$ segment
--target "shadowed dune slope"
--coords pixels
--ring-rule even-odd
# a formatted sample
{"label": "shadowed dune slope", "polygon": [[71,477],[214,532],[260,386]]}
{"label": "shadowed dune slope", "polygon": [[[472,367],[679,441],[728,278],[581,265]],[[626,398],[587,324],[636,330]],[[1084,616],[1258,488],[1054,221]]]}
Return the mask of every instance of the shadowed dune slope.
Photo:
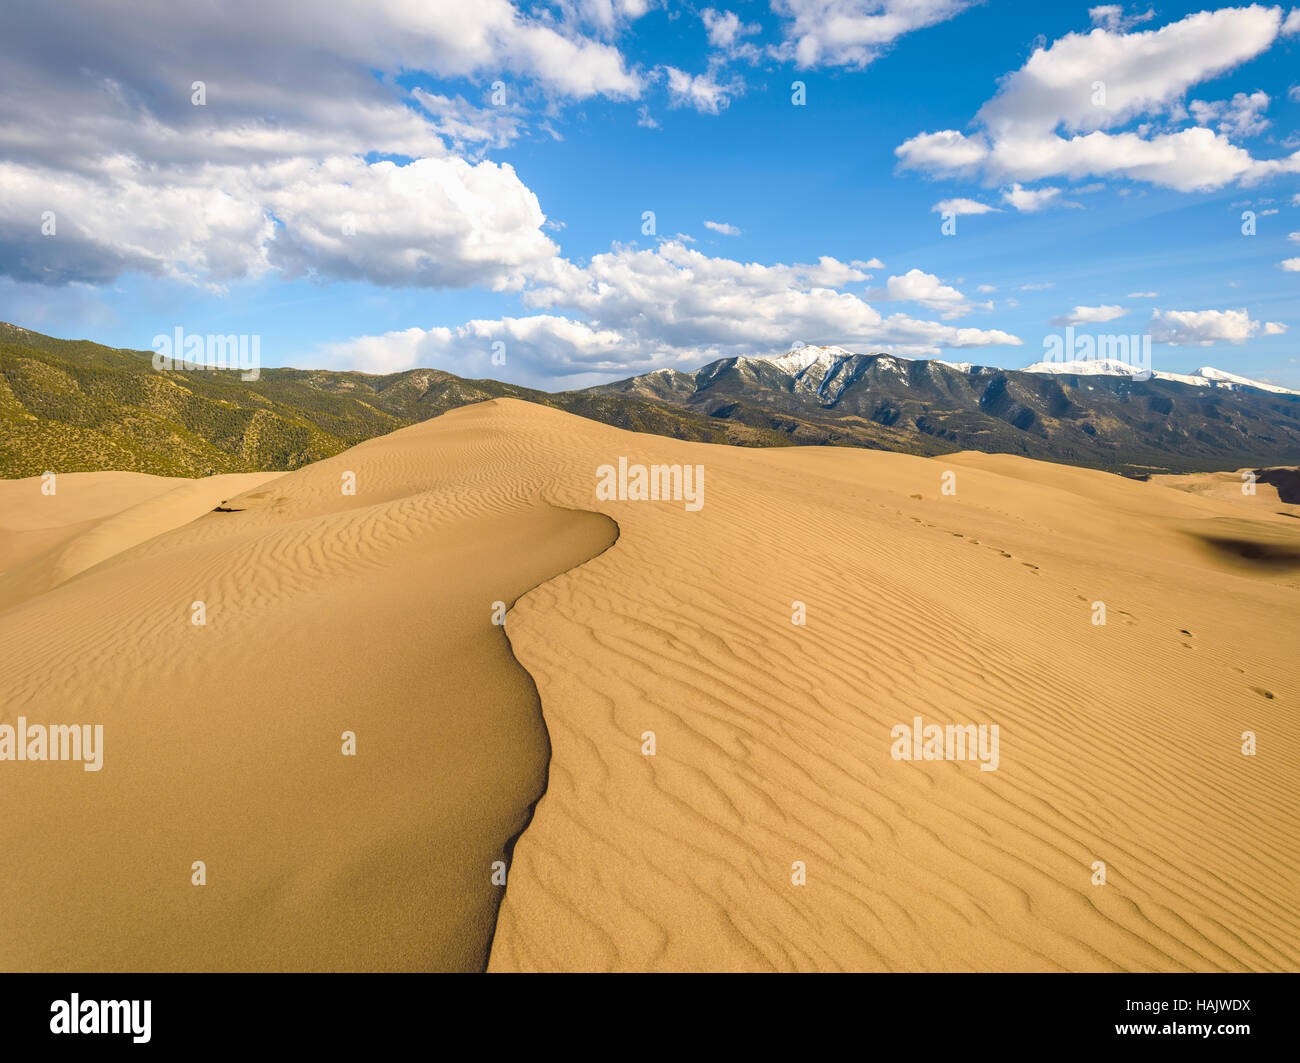
{"label": "shadowed dune slope", "polygon": [[[0,763],[1,906],[13,915],[0,926],[0,967],[13,970],[483,969],[501,890],[489,877],[543,789],[548,750],[534,685],[514,660],[491,610],[609,546],[617,531],[608,518],[550,507],[509,471],[521,439],[484,422],[441,423],[373,441],[336,458],[257,485],[214,512],[108,557],[46,593],[0,611],[0,723],[103,723],[103,768],[91,773],[72,763]],[[99,473],[61,481],[58,496],[71,506],[79,485],[93,486]],[[206,886],[192,885],[193,862],[206,864]],[[344,471],[356,474],[356,496],[341,493]],[[344,731],[356,734],[356,756],[342,755]],[[192,624],[194,602],[204,602],[206,625]],[[110,515],[80,539],[114,525]]]}
{"label": "shadowed dune slope", "polygon": [[[0,902],[27,914],[0,931],[4,967],[396,968],[480,966],[500,893],[488,874],[547,787],[516,847],[490,950],[489,970],[1268,970],[1300,968],[1300,671],[1295,660],[1300,573],[1205,546],[1227,524],[1283,546],[1300,544],[1300,525],[1275,498],[1220,498],[1022,459],[964,453],[937,458],[837,449],[740,450],[628,433],[533,404],[503,399],[457,410],[245,491],[216,512],[103,558],[63,584],[0,611],[0,715],[106,723],[105,769],[0,764],[2,850],[21,855],[0,879]],[[926,723],[999,725],[999,763],[893,760],[891,729],[920,715]],[[619,461],[704,466],[704,503],[597,500],[596,468]],[[493,600],[514,601],[504,641],[489,620]],[[358,757],[338,755],[342,730],[357,731]],[[190,863],[206,859],[209,885],[190,886]],[[193,601],[207,601],[207,626],[189,624]],[[1257,755],[1242,756],[1242,732],[1257,735]],[[338,492],[346,471],[356,472],[356,496]]]}

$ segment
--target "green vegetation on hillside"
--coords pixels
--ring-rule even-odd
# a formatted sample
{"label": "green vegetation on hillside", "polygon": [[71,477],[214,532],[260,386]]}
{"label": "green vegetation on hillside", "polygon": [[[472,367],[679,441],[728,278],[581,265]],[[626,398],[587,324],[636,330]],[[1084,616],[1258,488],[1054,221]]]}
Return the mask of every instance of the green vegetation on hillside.
{"label": "green vegetation on hillside", "polygon": [[0,478],[19,478],[54,471],[122,470],[173,476],[200,476],[218,473],[294,469],[342,451],[365,440],[428,419],[457,407],[504,396],[532,401],[631,430],[711,442],[777,446],[790,442],[782,434],[666,409],[654,403],[578,392],[555,395],[490,380],[470,381],[439,370],[419,369],[382,376],[320,370],[263,369],[257,381],[243,381],[237,371],[155,371],[151,353],[110,348],[85,341],[60,340],[0,323]]}

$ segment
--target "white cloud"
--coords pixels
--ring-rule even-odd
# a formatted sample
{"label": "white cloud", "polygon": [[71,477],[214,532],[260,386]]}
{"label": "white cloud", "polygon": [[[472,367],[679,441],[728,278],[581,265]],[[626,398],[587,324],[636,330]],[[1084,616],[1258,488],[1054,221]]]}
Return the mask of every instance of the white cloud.
{"label": "white cloud", "polygon": [[413,328],[326,345],[318,351],[326,364],[374,373],[391,373],[417,367],[432,367],[474,378],[497,376],[501,371],[492,365],[493,343],[503,342],[505,359],[513,377],[544,385],[551,378],[593,373],[593,381],[623,370],[627,360],[624,337],[611,330],[594,328],[582,322],[556,315],[536,315],[520,318],[508,317],[497,320],[472,320],[457,327]]}
{"label": "white cloud", "polygon": [[284,228],[270,247],[270,260],[293,274],[321,273],[329,276],[395,286],[457,287],[482,284],[496,289],[517,288],[549,263],[558,250],[542,230],[545,219],[535,195],[521,183],[510,165],[483,162],[473,166],[461,159],[422,159],[402,167],[386,161],[368,164],[352,157],[309,169],[298,165],[266,194],[267,203]]}
{"label": "white cloud", "polygon": [[[954,287],[942,284],[938,277],[915,268],[904,274],[887,278],[886,297],[891,300],[911,301],[941,312],[943,317],[948,318],[959,316],[975,308],[965,295]],[[991,309],[991,304],[981,304],[980,308]]]}
{"label": "white cloud", "polygon": [[1113,4],[1094,7],[1089,9],[1088,14],[1093,24],[1112,32],[1126,32],[1132,27],[1151,20],[1156,16],[1153,8],[1146,12],[1125,16],[1121,5]]}
{"label": "white cloud", "polygon": [[1280,267],[1285,271],[1292,272],[1300,272],[1300,257],[1287,259],[1279,263]]}
{"label": "white cloud", "polygon": [[741,38],[759,33],[762,29],[759,24],[746,24],[733,12],[706,8],[701,13],[701,18],[705,26],[709,44],[728,58],[755,61],[761,57],[761,50],[752,43],[744,42]]}
{"label": "white cloud", "polygon": [[1275,322],[1260,322],[1251,319],[1245,308],[1234,310],[1207,310],[1201,311],[1155,310],[1148,328],[1154,343],[1186,346],[1210,346],[1220,343],[1239,344],[1261,333],[1265,335],[1281,334],[1286,326]]}
{"label": "white cloud", "polygon": [[879,57],[892,42],[907,33],[949,20],[973,5],[974,0],[772,0],[773,10],[791,20],[783,26],[784,42],[772,51],[777,58],[795,63],[798,67],[837,66],[861,69]]}
{"label": "white cloud", "polygon": [[[328,349],[337,365],[356,359],[391,370],[424,364],[474,376],[490,375],[491,342],[504,341],[512,379],[544,386],[583,386],[619,373],[635,373],[666,366],[690,370],[718,357],[765,354],[788,348],[793,339],[839,344],[912,356],[933,356],[950,349],[1022,344],[1018,336],[996,329],[961,328],[900,314],[884,315],[863,297],[840,289],[867,280],[866,262],[847,263],[825,256],[816,263],[768,266],[706,256],[673,239],[648,250],[622,246],[595,256],[585,268],[559,259],[550,273],[523,293],[524,304],[539,311],[535,316],[471,322],[456,329],[408,330],[390,337],[365,337]],[[919,281],[910,275],[895,281],[940,310],[953,310],[964,298],[922,273]]]}
{"label": "white cloud", "polygon": [[1016,182],[1009,190],[1004,190],[1002,194],[1005,201],[1021,212],[1036,212],[1051,204],[1060,194],[1062,190],[1057,187],[1045,187],[1037,189],[1026,189]]}
{"label": "white cloud", "polygon": [[689,106],[701,113],[716,115],[729,106],[733,96],[743,89],[743,82],[734,78],[726,84],[717,81],[712,72],[697,75],[693,75],[672,66],[664,66],[671,107]]}
{"label": "white cloud", "polygon": [[705,220],[703,223],[705,227],[723,235],[733,236],[737,236],[741,235],[741,231],[738,227],[725,223]]}
{"label": "white cloud", "polygon": [[1300,151],[1281,159],[1257,160],[1227,137],[1258,128],[1260,94],[1210,107],[1227,133],[1199,126],[1169,132],[1147,124],[1135,132],[1120,128],[1141,116],[1173,120],[1180,114],[1182,97],[1190,87],[1220,75],[1259,55],[1276,40],[1283,24],[1280,9],[1254,6],[1196,13],[1159,29],[1133,33],[1098,28],[1087,34],[1072,33],[1035,50],[1024,66],[1004,78],[996,95],[982,106],[976,116],[977,129],[970,136],[953,129],[916,135],[895,149],[901,166],[939,176],[982,175],[988,180],[1025,182],[1047,178],[1122,177],[1187,191],[1218,188],[1234,182],[1253,182],[1276,174],[1300,172]]}
{"label": "white cloud", "polygon": [[954,176],[973,173],[988,160],[990,149],[983,139],[968,138],[956,130],[945,130],[940,132],[919,134],[895,149],[895,153],[900,159],[905,168],[921,169]]}
{"label": "white cloud", "polygon": [[1287,239],[1292,242],[1300,243],[1300,231],[1289,233]]}
{"label": "white cloud", "polygon": [[977,287],[977,291],[983,294],[991,293],[997,290],[995,286],[987,284],[982,284]]}
{"label": "white cloud", "polygon": [[1030,283],[1019,286],[1021,292],[1047,290],[1055,286],[1055,282],[1041,282],[1037,283]]}
{"label": "white cloud", "polygon": [[1139,299],[1158,298],[1160,293],[1148,291],[1145,292],[1139,291],[1128,293],[1125,298],[1132,299]]}
{"label": "white cloud", "polygon": [[412,96],[430,117],[430,129],[458,153],[477,155],[487,150],[507,147],[519,137],[523,126],[522,116],[517,109],[509,107],[477,107],[459,96],[453,97],[431,93],[417,87],[412,92]]}
{"label": "white cloud", "polygon": [[999,208],[966,198],[954,198],[940,201],[930,208],[932,212],[947,213],[958,215],[978,215],[993,212],[1001,212]]}
{"label": "white cloud", "polygon": [[1230,101],[1219,101],[1208,103],[1198,100],[1192,100],[1188,107],[1199,125],[1215,125],[1219,132],[1229,137],[1238,138],[1258,135],[1266,130],[1271,123],[1262,116],[1270,102],[1269,96],[1261,90],[1248,95],[1238,91]]}
{"label": "white cloud", "polygon": [[[545,219],[536,198],[509,166],[451,158],[424,158],[405,166],[344,156],[315,161],[298,159],[254,166],[203,166],[154,171],[124,156],[102,161],[94,178],[14,163],[0,163],[0,182],[7,188],[5,216],[0,216],[0,238],[11,277],[41,283],[106,282],[125,270],[215,284],[278,269],[290,276],[317,275],[386,285],[519,287],[527,276],[547,266],[558,250],[542,230]],[[30,221],[54,210],[58,235],[46,239]]]}
{"label": "white cloud", "polygon": [[1051,319],[1050,324],[1056,327],[1101,323],[1112,321],[1129,313],[1127,308],[1116,305],[1102,305],[1094,307],[1080,306],[1075,306],[1071,312]]}
{"label": "white cloud", "polygon": [[[536,199],[509,166],[468,161],[521,135],[520,101],[527,91],[551,99],[634,98],[644,85],[616,48],[583,29],[590,22],[606,29],[636,14],[639,4],[598,1],[567,12],[534,17],[505,0],[418,3],[339,0],[313,8],[248,0],[196,6],[149,0],[116,0],[79,11],[75,60],[69,57],[63,15],[50,5],[34,5],[0,37],[7,92],[0,96],[0,146],[6,194],[0,202],[0,270],[17,279],[52,284],[104,282],[127,270],[217,284],[279,268],[287,273],[371,280],[378,284],[515,286],[554,255]],[[396,85],[395,75],[415,70],[439,77],[505,81],[505,105]],[[59,235],[40,237],[33,220],[52,210]],[[192,81],[205,81],[206,106],[191,105]],[[364,160],[388,155],[413,158],[409,166]]]}

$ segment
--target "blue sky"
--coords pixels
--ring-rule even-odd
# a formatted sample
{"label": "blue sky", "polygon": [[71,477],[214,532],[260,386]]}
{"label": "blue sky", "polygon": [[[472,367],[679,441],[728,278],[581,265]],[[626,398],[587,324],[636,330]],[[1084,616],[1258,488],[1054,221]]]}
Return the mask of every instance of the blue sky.
{"label": "blue sky", "polygon": [[[799,341],[1020,368],[1042,358],[1044,337],[1063,328],[1153,336],[1155,369],[1182,373],[1203,365],[1300,387],[1300,12],[1283,7],[1113,6],[948,0],[737,0],[692,6],[627,0],[335,3],[323,18],[241,0],[197,13],[152,0],[92,2],[72,45],[53,32],[50,5],[21,2],[1,54],[9,83],[0,128],[0,318],[56,335],[147,349],[160,332],[259,334],[263,364],[392,371],[424,365],[560,390],[666,366],[690,370],[717,356],[777,354]],[[954,234],[941,232],[945,209],[956,213]]]}

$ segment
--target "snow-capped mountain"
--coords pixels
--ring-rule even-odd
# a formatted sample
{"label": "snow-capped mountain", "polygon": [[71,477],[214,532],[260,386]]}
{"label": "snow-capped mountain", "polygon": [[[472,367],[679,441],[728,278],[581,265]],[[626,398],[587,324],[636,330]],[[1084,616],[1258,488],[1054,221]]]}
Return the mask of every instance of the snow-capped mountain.
{"label": "snow-capped mountain", "polygon": [[1004,452],[1136,473],[1159,469],[1234,469],[1265,462],[1278,465],[1300,464],[1300,393],[1205,367],[1192,374],[1155,373],[1145,377],[1120,360],[1041,363],[1022,371],[877,353],[858,354],[842,347],[809,345],[770,355],[721,358],[692,373],[662,370],[586,390],[589,395],[641,400],[705,417],[711,430],[769,445],[771,432],[803,444],[849,444],[928,454],[967,449]]}
{"label": "snow-capped mountain", "polygon": [[1173,381],[1200,387],[1225,388],[1231,390],[1249,388],[1279,394],[1300,395],[1300,391],[1254,380],[1208,366],[1200,367],[1190,374],[1169,373],[1161,371],[1145,371],[1139,366],[1115,359],[1086,359],[1060,362],[1038,362],[1026,368],[1024,372],[1060,375],[1100,375],[1151,378]]}

